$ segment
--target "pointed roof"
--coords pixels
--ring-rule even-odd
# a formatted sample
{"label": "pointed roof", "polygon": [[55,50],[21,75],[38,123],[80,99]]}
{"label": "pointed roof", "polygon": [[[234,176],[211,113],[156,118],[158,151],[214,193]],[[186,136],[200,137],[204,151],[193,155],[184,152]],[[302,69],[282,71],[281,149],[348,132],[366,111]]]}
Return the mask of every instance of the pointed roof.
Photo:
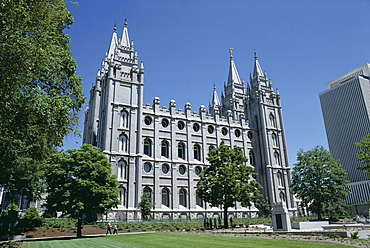
{"label": "pointed roof", "polygon": [[235,83],[236,84],[242,84],[240,79],[238,73],[236,66],[233,59],[232,50],[234,48],[230,48],[229,50],[230,54],[230,63],[228,79],[228,85]]}
{"label": "pointed roof", "polygon": [[254,53],[254,68],[253,77],[260,76],[264,76],[264,74],[263,73],[260,65],[257,58],[256,53]]}
{"label": "pointed roof", "polygon": [[126,47],[130,47],[130,42],[128,34],[128,31],[126,19],[125,18],[124,27],[122,32],[122,36],[120,41],[120,45]]}
{"label": "pointed roof", "polygon": [[118,44],[117,39],[117,31],[116,33],[117,29],[115,24],[114,26],[112,36],[109,48],[107,54],[106,53],[107,58],[109,58],[114,55],[114,52],[117,45]]}
{"label": "pointed roof", "polygon": [[220,106],[221,105],[217,94],[216,88],[215,84],[214,87],[212,101],[212,105],[213,107],[218,106]]}

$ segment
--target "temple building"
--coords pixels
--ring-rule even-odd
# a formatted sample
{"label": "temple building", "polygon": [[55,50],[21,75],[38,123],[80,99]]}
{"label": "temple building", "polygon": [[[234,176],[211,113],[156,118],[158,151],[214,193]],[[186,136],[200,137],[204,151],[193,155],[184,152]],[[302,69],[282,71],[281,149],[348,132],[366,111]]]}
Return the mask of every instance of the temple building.
{"label": "temple building", "polygon": [[[154,206],[152,212],[155,219],[169,219],[186,218],[191,219],[222,216],[222,206],[212,206],[197,196],[197,184],[201,171],[209,164],[206,159],[208,152],[223,141],[231,147],[237,146],[242,148],[248,160],[247,164],[254,167],[258,175],[256,179],[262,186],[261,193],[271,203],[284,202],[290,212],[294,213],[296,209],[295,198],[289,189],[290,173],[280,99],[280,94],[273,87],[271,82],[263,71],[256,56],[254,58],[254,70],[247,85],[240,79],[234,60],[232,49],[230,49],[228,80],[223,87],[223,91],[219,97],[215,86],[209,91],[210,101],[208,109],[202,105],[194,112],[189,102],[180,110],[173,99],[167,106],[162,106],[159,98],[154,98],[152,104],[143,104],[144,78],[145,72],[143,62],[139,62],[137,52],[129,38],[127,23],[125,21],[121,39],[117,35],[117,30],[114,26],[110,45],[96,77],[96,83],[91,87],[89,105],[85,114],[83,142],[99,147],[107,156],[112,166],[113,173],[117,175],[120,204],[116,209],[112,209],[104,218],[111,220],[129,220],[142,218],[138,204],[143,193],[150,193]],[[235,218],[246,216],[254,216],[258,210],[254,207],[246,208],[237,203],[235,207],[229,210],[229,214]]]}

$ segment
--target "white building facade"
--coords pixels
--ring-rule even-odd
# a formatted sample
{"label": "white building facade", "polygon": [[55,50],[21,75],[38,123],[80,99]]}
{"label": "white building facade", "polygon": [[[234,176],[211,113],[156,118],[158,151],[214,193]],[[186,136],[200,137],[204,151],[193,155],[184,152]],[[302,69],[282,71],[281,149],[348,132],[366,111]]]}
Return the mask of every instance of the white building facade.
{"label": "white building facade", "polygon": [[334,159],[338,160],[347,173],[347,178],[350,182],[348,185],[351,189],[347,198],[347,204],[360,204],[366,201],[370,200],[370,182],[364,171],[356,169],[362,165],[357,159],[356,153],[360,151],[354,146],[355,142],[360,142],[364,137],[370,133],[370,64],[366,64],[335,79],[325,84],[326,90],[319,95],[327,136],[330,151]]}
{"label": "white building facade", "polygon": [[[212,101],[207,109],[203,105],[194,113],[190,103],[185,104],[184,109],[178,109],[175,101],[171,101],[167,107],[161,107],[159,98],[155,98],[152,104],[143,105],[144,77],[144,63],[138,63],[138,55],[129,39],[126,22],[120,40],[114,27],[110,45],[97,76],[95,85],[91,87],[89,106],[85,114],[83,142],[98,146],[107,155],[119,182],[120,205],[108,213],[105,218],[112,220],[120,220],[141,219],[141,213],[138,205],[143,193],[150,193],[154,204],[153,217],[157,219],[169,219],[186,218],[191,219],[222,216],[222,208],[214,207],[200,199],[196,193],[199,174],[208,164],[206,159],[208,151],[224,141],[226,145],[242,147],[249,165],[254,167],[259,176],[255,179],[262,185],[261,193],[271,203],[284,201],[291,212],[296,212],[294,198],[289,189],[290,174],[279,93],[274,91],[271,82],[263,72],[256,56],[254,60],[254,71],[247,86],[240,79],[230,49],[230,65],[228,79],[220,99],[214,86]],[[256,207],[244,208],[238,202],[234,208],[229,210],[231,216],[238,218],[247,215],[254,215],[257,211]]]}

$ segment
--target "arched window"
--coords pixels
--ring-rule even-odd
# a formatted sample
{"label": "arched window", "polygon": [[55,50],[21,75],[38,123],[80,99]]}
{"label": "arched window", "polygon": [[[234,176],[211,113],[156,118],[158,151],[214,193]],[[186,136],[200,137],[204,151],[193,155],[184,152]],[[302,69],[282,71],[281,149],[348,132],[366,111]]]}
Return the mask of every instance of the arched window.
{"label": "arched window", "polygon": [[271,114],[269,115],[270,125],[272,127],[276,127],[276,123],[275,118],[273,114]]}
{"label": "arched window", "polygon": [[255,165],[255,160],[254,153],[255,152],[251,151],[249,153],[249,160],[251,165]]}
{"label": "arched window", "polygon": [[144,142],[144,154],[148,156],[152,156],[152,144],[150,139],[145,139]]}
{"label": "arched window", "polygon": [[279,171],[277,174],[277,176],[278,186],[281,187],[283,187],[283,180],[282,175]]}
{"label": "arched window", "polygon": [[123,135],[120,135],[119,140],[119,150],[122,152],[128,152],[128,138],[125,134],[121,134]]}
{"label": "arched window", "polygon": [[276,165],[280,165],[280,156],[278,152],[276,152],[274,153],[275,163]]}
{"label": "arched window", "polygon": [[283,202],[285,202],[285,194],[282,192],[280,192],[279,197],[280,197],[280,201]]}
{"label": "arched window", "polygon": [[197,205],[201,207],[203,207],[203,201],[202,200],[196,192],[196,205]]}
{"label": "arched window", "polygon": [[126,189],[122,187],[120,187],[119,190],[119,205],[125,206],[126,202]]}
{"label": "arched window", "polygon": [[125,111],[121,111],[121,121],[120,126],[124,128],[128,128],[128,122],[129,124],[128,116],[129,118],[128,112],[124,110]]}
{"label": "arched window", "polygon": [[178,145],[178,157],[182,159],[185,159],[185,147],[184,143],[180,142]]}
{"label": "arched window", "polygon": [[199,160],[201,160],[201,150],[199,145],[197,144],[195,144],[194,147],[194,159]]}
{"label": "arched window", "polygon": [[208,151],[209,152],[210,152],[216,147],[214,145],[210,145]]}
{"label": "arched window", "polygon": [[162,194],[162,205],[164,205],[168,207],[170,206],[169,201],[169,190],[167,188],[163,188],[161,192]]}
{"label": "arched window", "polygon": [[143,194],[149,194],[151,200],[152,202],[152,191],[149,187],[145,187],[143,190]]}
{"label": "arched window", "polygon": [[127,180],[128,168],[126,161],[122,161],[124,160],[120,161],[119,160],[118,166],[118,170],[117,175],[118,179],[125,180]]}
{"label": "arched window", "polygon": [[168,158],[169,158],[169,146],[167,141],[162,141],[161,144],[161,156]]}
{"label": "arched window", "polygon": [[272,133],[272,143],[274,147],[278,147],[278,142],[277,135],[274,133]]}
{"label": "arched window", "polygon": [[183,206],[184,207],[186,207],[186,202],[187,204],[186,199],[186,194],[187,196],[186,191],[185,189],[180,189],[179,194],[179,204]]}

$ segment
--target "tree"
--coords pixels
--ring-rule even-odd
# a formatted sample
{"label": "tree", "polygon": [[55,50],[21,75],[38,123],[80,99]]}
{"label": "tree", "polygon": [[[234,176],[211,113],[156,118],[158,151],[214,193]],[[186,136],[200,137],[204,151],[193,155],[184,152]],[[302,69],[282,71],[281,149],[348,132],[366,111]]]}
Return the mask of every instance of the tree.
{"label": "tree", "polygon": [[118,197],[118,183],[115,176],[111,174],[111,165],[108,161],[107,157],[98,148],[87,144],[83,144],[80,149],[71,149],[64,152],[57,152],[52,155],[46,169],[46,179],[48,195],[47,198],[47,211],[52,213],[56,211],[62,211],[63,214],[68,214],[78,219],[77,230],[77,236],[81,238],[82,220],[83,216],[92,217],[98,214],[103,214],[106,210],[117,206],[119,202]]}
{"label": "tree", "polygon": [[305,152],[301,149],[297,154],[297,162],[292,172],[292,182],[291,187],[293,192],[301,199],[305,206],[312,203],[312,208],[317,215],[319,220],[322,220],[323,206],[345,198],[348,190],[344,187],[348,182],[346,179],[346,171],[342,168],[338,161],[334,160],[329,152],[321,146],[317,146],[314,148]]}
{"label": "tree", "polygon": [[140,209],[142,214],[142,216],[144,219],[148,219],[150,217],[151,211],[151,210],[154,205],[152,202],[151,194],[150,193],[146,193],[141,196],[141,200],[139,204]]}
{"label": "tree", "polygon": [[360,167],[358,167],[358,169],[363,170],[369,177],[370,175],[370,134],[369,134],[363,138],[361,142],[356,142],[355,145],[361,151],[357,154],[356,155],[358,160],[364,165]]}
{"label": "tree", "polygon": [[32,196],[39,191],[41,172],[40,167],[41,161],[47,157],[53,148],[61,145],[65,136],[70,132],[75,130],[77,122],[77,115],[84,101],[80,77],[76,76],[76,63],[70,50],[69,36],[62,32],[74,22],[70,12],[66,8],[65,0],[3,0],[0,5],[0,134],[0,185],[11,193]]}
{"label": "tree", "polygon": [[222,204],[224,208],[224,218],[225,228],[228,228],[228,208],[234,206],[237,201],[241,203],[244,206],[251,206],[252,202],[258,201],[261,196],[258,189],[262,186],[252,178],[258,175],[254,172],[254,168],[245,164],[248,159],[244,156],[241,148],[235,146],[232,150],[222,142],[219,147],[212,149],[207,158],[210,164],[210,165],[203,170],[200,175],[200,179],[197,185],[197,193],[201,199],[215,206]]}

